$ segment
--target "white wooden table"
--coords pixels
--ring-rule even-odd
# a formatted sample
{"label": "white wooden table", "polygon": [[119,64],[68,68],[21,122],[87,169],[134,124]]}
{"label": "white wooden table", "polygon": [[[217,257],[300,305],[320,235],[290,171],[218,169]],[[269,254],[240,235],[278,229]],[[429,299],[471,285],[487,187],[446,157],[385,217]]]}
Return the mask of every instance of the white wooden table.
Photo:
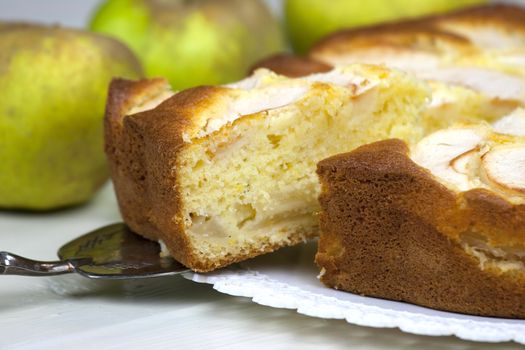
{"label": "white wooden table", "polygon": [[[368,328],[350,325],[341,320],[325,320],[301,315],[292,310],[275,309],[255,304],[248,299],[220,294],[208,285],[194,283],[179,276],[139,281],[95,281],[72,275],[45,278],[6,276],[0,276],[0,349],[76,349],[197,349],[201,348],[278,349],[337,349],[342,348],[363,349],[515,349],[522,348],[515,344],[485,344],[462,341],[452,337],[427,337],[405,334],[398,330]],[[57,247],[69,240],[88,231],[120,219],[112,189],[108,185],[86,206],[48,214],[25,214],[10,212],[0,213],[0,250],[6,250],[36,259],[54,260]]]}

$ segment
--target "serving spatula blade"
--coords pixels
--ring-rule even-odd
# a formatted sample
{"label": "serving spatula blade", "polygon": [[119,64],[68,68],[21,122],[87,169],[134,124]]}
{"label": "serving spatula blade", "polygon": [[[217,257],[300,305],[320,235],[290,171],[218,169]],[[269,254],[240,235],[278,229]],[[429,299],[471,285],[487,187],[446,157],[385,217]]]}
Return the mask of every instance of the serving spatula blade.
{"label": "serving spatula blade", "polygon": [[160,245],[156,242],[148,240],[134,233],[124,223],[116,223],[95,230],[79,237],[62,246],[58,251],[59,261],[45,262],[28,259],[6,252],[0,252],[0,274],[9,275],[42,276],[48,276],[75,272],[85,277],[96,279],[127,279],[148,278],[181,274],[190,270],[172,258],[160,256]]}

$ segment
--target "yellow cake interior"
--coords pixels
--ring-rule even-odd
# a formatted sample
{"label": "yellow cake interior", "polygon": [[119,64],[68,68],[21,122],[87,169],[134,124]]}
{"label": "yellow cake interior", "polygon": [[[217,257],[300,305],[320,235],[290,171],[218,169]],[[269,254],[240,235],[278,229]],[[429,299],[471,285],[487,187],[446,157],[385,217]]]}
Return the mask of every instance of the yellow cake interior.
{"label": "yellow cake interior", "polygon": [[[214,103],[198,117],[201,127],[185,135],[186,144],[178,157],[177,170],[182,198],[185,231],[200,259],[216,262],[234,256],[253,255],[302,241],[317,234],[318,226],[315,216],[319,209],[317,200],[320,190],[315,171],[317,162],[331,155],[351,150],[360,145],[385,138],[397,137],[412,143],[421,138],[422,130],[418,125],[420,113],[429,99],[427,86],[405,74],[379,67],[355,65],[299,79],[285,79],[265,70],[257,72],[255,78],[229,86],[230,101],[225,105],[221,101],[221,113],[217,113],[217,107]],[[238,110],[251,110],[252,114],[233,117],[224,115]]]}
{"label": "yellow cake interior", "polygon": [[432,133],[441,129],[446,128],[458,123],[475,123],[481,121],[493,122],[510,113],[520,106],[520,102],[503,100],[489,96],[483,93],[467,87],[432,80],[428,82],[432,90],[432,99],[430,103],[424,111],[422,115],[420,124],[423,129],[425,135]]}
{"label": "yellow cake interior", "polygon": [[[466,40],[451,39],[448,35],[433,33],[424,30],[418,34],[417,28],[411,31],[395,29],[389,30],[385,28],[382,32],[374,33],[371,37],[365,30],[362,34],[336,40],[336,36],[325,44],[313,49],[310,53],[310,57],[320,62],[334,66],[355,63],[366,63],[383,65],[403,70],[429,82],[432,87],[432,102],[423,116],[422,126],[427,134],[459,122],[472,122],[478,120],[493,121],[519,107],[525,105],[525,52],[521,47],[503,50],[492,48],[484,49],[473,44]],[[476,36],[476,32],[470,28],[470,35],[466,37]]]}

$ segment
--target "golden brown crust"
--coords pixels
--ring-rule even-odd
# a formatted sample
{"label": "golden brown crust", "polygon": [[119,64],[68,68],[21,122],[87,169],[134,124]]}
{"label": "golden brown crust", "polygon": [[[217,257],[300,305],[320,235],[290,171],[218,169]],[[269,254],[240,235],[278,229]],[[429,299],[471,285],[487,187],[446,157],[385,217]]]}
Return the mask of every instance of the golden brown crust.
{"label": "golden brown crust", "polygon": [[316,73],[326,72],[334,68],[332,66],[315,60],[311,58],[303,57],[290,54],[286,54],[277,54],[264,59],[256,63],[250,70],[250,74],[255,70],[259,68],[266,68],[278,74],[290,77],[301,77]]}
{"label": "golden brown crust", "polygon": [[203,261],[197,257],[184,228],[184,221],[179,182],[177,178],[178,160],[179,154],[186,145],[183,140],[183,133],[193,126],[193,116],[196,114],[215,98],[222,88],[202,86],[183,91],[170,98],[154,109],[125,118],[125,127],[131,134],[138,133],[143,141],[142,151],[146,160],[144,167],[147,171],[146,180],[147,192],[143,199],[149,211],[149,221],[155,226],[158,237],[164,241],[173,257],[180,262],[196,271],[209,271],[217,267],[213,261]]}
{"label": "golden brown crust", "polygon": [[146,215],[141,210],[143,203],[142,199],[145,192],[145,188],[142,180],[143,176],[142,165],[134,156],[139,148],[129,136],[123,132],[123,120],[130,109],[153,92],[163,88],[168,83],[161,79],[152,80],[132,81],[121,79],[114,79],[110,85],[104,121],[105,143],[105,150],[121,213],[126,223],[133,229],[147,237],[153,239],[157,238],[154,227],[151,227]]}
{"label": "golden brown crust", "polygon": [[[153,240],[163,240],[174,258],[195,271],[205,272],[280,248],[282,244],[268,243],[262,251],[259,245],[246,248],[244,255],[228,256],[221,259],[211,260],[203,259],[195,254],[193,247],[185,231],[181,191],[177,176],[179,154],[189,145],[183,141],[183,134],[192,129],[197,121],[196,116],[219,96],[223,96],[224,88],[218,87],[199,87],[183,91],[169,98],[153,109],[131,115],[126,115],[133,107],[161,94],[167,88],[167,82],[161,79],[134,82],[118,79],[112,82],[106,110],[105,123],[105,147],[109,162],[111,174],[123,218],[133,231]],[[292,237],[290,244],[297,244],[312,233],[305,232]]]}
{"label": "golden brown crust", "polygon": [[[342,54],[363,48],[375,47],[379,46],[384,47],[404,47],[422,49],[429,51],[436,51],[445,47],[452,47],[458,50],[472,50],[473,46],[468,39],[456,34],[434,27],[431,24],[419,21],[411,21],[388,23],[367,27],[343,30],[330,35],[322,39],[313,46],[308,55],[313,58],[317,58],[324,53],[338,54]],[[443,45],[435,45],[440,42]]]}
{"label": "golden brown crust", "polygon": [[441,21],[445,22],[449,20],[460,20],[465,23],[476,23],[491,24],[510,29],[513,31],[525,31],[525,9],[521,6],[509,4],[490,4],[465,8],[443,15],[438,15],[426,18],[430,21],[441,22]]}
{"label": "golden brown crust", "polygon": [[331,60],[324,55],[334,56],[348,54],[362,49],[377,48],[389,48],[398,50],[423,51],[438,54],[442,53],[447,54],[452,51],[467,54],[480,49],[466,37],[454,31],[446,24],[459,24],[472,26],[472,32],[477,31],[476,26],[491,26],[495,28],[499,28],[503,31],[524,32],[523,40],[525,41],[525,9],[519,6],[499,4],[494,4],[475,7],[471,7],[450,13],[400,21],[342,30],[324,37],[311,48],[307,57],[295,56],[288,54],[279,54],[266,58],[254,65],[251,71],[257,68],[267,68],[277,73],[292,77],[297,77],[329,70],[332,66],[324,60]]}
{"label": "golden brown crust", "polygon": [[450,13],[381,24],[358,28],[341,30],[323,38],[313,46],[309,53],[310,57],[322,60],[323,53],[338,54],[347,53],[361,48],[378,46],[403,47],[432,51],[444,49],[446,51],[452,48],[459,51],[464,50],[473,50],[476,46],[467,38],[460,33],[457,33],[451,25],[458,24],[472,27],[472,33],[476,32],[478,26],[488,26],[499,29],[503,32],[507,32],[511,35],[522,35],[525,42],[525,9],[519,6],[498,4],[466,8]]}
{"label": "golden brown crust", "polygon": [[332,157],[319,163],[318,172],[322,185],[320,201],[323,210],[320,216],[321,234],[316,262],[325,270],[321,279],[328,286],[360,294],[409,302],[438,309],[479,315],[518,318],[525,318],[525,272],[519,271],[503,272],[489,268],[481,269],[479,260],[465,252],[457,238],[462,233],[473,230],[484,233],[492,232],[493,237],[501,237],[496,243],[524,243],[524,224],[525,214],[523,206],[512,205],[491,192],[479,190],[458,193],[451,191],[435,180],[431,174],[410,160],[406,145],[398,140],[386,140],[361,147],[353,152]]}
{"label": "golden brown crust", "polygon": [[197,260],[185,232],[177,178],[177,157],[184,144],[181,134],[191,126],[193,113],[204,106],[217,89],[212,87],[202,87],[186,90],[171,97],[152,110],[147,111],[128,116],[126,115],[132,107],[166,90],[167,82],[161,79],[134,82],[118,79],[113,81],[110,87],[105,119],[105,147],[109,162],[111,175],[124,221],[136,232],[150,239],[163,240],[176,260],[195,270],[203,271],[210,268]]}

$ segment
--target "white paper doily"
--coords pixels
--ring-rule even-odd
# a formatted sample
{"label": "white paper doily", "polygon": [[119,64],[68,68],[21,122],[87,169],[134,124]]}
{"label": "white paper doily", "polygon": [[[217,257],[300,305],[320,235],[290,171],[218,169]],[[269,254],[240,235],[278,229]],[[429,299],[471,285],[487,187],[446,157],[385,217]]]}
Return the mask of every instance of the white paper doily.
{"label": "white paper doily", "polygon": [[352,324],[382,328],[392,328],[396,327],[405,332],[422,335],[439,336],[454,335],[462,339],[474,341],[495,342],[514,341],[525,345],[525,320],[518,320],[472,316],[438,311],[405,303],[360,296],[326,288],[317,279],[318,270],[313,261],[315,253],[315,242],[304,245],[285,249],[278,252],[253,259],[240,265],[209,274],[190,273],[184,276],[196,282],[212,284],[217,291],[235,296],[250,297],[255,303],[277,308],[295,309],[300,313],[314,317],[343,319]]}

